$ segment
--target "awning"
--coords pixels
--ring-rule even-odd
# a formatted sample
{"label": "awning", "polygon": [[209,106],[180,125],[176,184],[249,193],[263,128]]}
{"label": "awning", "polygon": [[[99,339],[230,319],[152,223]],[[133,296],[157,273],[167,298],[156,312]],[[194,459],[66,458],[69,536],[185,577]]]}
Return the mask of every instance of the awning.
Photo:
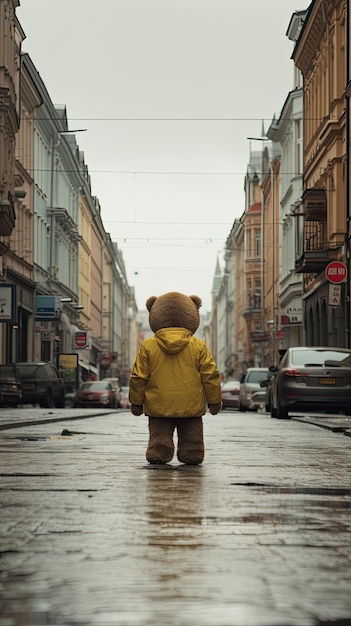
{"label": "awning", "polygon": [[79,357],[78,362],[79,366],[81,367],[87,371],[89,371],[96,375],[99,373],[97,368],[93,365],[88,362],[85,361]]}
{"label": "awning", "polygon": [[90,370],[89,362],[87,362],[80,358],[78,358],[78,362],[79,366],[83,368],[88,371]]}

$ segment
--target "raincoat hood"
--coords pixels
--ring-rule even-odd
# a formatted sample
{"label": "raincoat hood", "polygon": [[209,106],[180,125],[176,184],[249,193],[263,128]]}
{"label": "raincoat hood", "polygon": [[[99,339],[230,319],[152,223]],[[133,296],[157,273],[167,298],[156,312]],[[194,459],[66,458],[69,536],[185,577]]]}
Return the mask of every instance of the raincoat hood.
{"label": "raincoat hood", "polygon": [[190,338],[193,334],[185,328],[171,327],[169,328],[165,328],[158,330],[155,334],[156,341],[161,350],[167,354],[176,354],[182,351],[189,343]]}

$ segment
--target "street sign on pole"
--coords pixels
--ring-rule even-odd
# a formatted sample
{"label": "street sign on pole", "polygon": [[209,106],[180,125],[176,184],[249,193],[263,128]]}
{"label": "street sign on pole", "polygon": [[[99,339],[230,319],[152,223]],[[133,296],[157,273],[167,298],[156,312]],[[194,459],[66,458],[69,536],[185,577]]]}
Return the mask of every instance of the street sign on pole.
{"label": "street sign on pole", "polygon": [[346,281],[347,275],[347,268],[345,264],[341,262],[337,261],[332,261],[326,266],[325,271],[325,276],[329,282],[335,284],[339,284]]}
{"label": "street sign on pole", "polygon": [[333,307],[337,307],[341,305],[341,285],[335,284],[329,284],[328,303],[328,305]]}

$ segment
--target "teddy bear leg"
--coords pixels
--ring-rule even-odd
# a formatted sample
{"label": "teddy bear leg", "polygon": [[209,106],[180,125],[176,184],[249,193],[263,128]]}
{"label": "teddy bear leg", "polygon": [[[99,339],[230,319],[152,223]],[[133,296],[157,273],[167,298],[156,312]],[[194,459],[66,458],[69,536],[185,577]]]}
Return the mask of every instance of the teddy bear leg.
{"label": "teddy bear leg", "polygon": [[173,435],[175,427],[174,419],[170,418],[159,418],[149,417],[149,440],[146,454],[146,458],[149,463],[162,464],[168,463],[173,458],[174,452],[174,446]]}
{"label": "teddy bear leg", "polygon": [[193,417],[191,418],[177,418],[177,425],[178,443],[177,456],[179,461],[185,464],[194,465],[201,464],[203,460],[204,456],[203,424],[202,417]]}

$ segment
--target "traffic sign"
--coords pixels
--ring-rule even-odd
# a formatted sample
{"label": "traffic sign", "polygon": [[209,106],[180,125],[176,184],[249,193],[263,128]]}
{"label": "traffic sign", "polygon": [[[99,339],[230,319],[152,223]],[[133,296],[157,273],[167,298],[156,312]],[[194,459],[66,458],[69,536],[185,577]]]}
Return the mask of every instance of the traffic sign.
{"label": "traffic sign", "polygon": [[111,360],[110,356],[106,355],[102,355],[100,361],[100,365],[102,369],[107,369],[109,368],[111,364]]}
{"label": "traffic sign", "polygon": [[330,283],[338,284],[344,282],[347,277],[347,268],[345,264],[341,262],[337,261],[332,261],[326,266],[325,271],[325,275],[327,279]]}

